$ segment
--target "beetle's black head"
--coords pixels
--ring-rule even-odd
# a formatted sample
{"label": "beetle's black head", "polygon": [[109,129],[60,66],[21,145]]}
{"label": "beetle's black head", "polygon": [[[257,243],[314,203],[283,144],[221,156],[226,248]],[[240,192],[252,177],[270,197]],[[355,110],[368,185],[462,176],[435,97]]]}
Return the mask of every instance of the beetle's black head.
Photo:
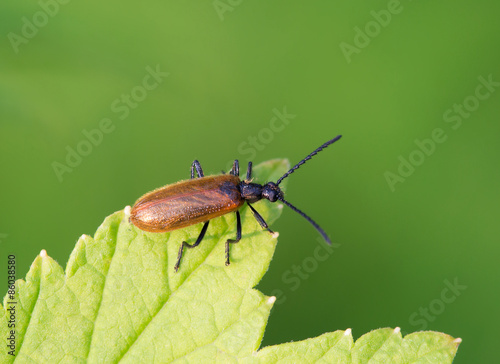
{"label": "beetle's black head", "polygon": [[269,182],[264,185],[260,185],[260,184],[243,181],[240,184],[240,191],[243,198],[249,202],[252,203],[256,202],[264,198],[269,200],[271,202],[275,202],[284,196],[280,188],[273,182]]}
{"label": "beetle's black head", "polygon": [[283,197],[283,193],[279,187],[273,182],[268,182],[267,184],[263,186],[262,191],[262,198],[266,198],[267,199],[271,202],[275,202],[279,199]]}
{"label": "beetle's black head", "polygon": [[255,184],[250,182],[252,164],[249,161],[249,168],[247,172],[247,180],[240,182],[239,186],[242,198],[249,203],[252,203],[260,200],[264,198],[272,202],[279,200],[310,222],[323,237],[328,244],[332,244],[328,236],[318,224],[303,212],[284,199],[283,193],[279,187],[279,184],[292,173],[318,153],[341,138],[341,135],[338,136],[328,141],[320,146],[298,163],[275,182],[269,182],[264,185]]}

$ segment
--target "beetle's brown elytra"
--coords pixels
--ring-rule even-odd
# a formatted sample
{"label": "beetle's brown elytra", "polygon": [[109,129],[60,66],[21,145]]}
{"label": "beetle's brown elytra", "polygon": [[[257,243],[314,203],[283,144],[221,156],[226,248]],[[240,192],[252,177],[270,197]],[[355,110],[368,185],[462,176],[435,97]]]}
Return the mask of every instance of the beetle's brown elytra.
{"label": "beetle's brown elytra", "polygon": [[131,220],[139,229],[151,232],[166,232],[182,228],[238,210],[246,202],[242,198],[238,186],[241,181],[236,175],[218,175],[183,181],[157,189],[142,196],[133,207],[131,213]]}
{"label": "beetle's brown elytra", "polygon": [[[340,139],[341,134],[323,144],[298,163],[275,182],[268,182],[263,185],[251,182],[252,162],[248,163],[246,179],[242,181],[239,177],[239,161],[235,160],[229,174],[225,174],[205,177],[200,163],[196,160],[191,164],[191,179],[179,182],[156,189],[144,195],[136,201],[130,212],[130,221],[139,229],[150,232],[167,232],[203,222],[203,227],[195,243],[191,245],[183,241],[180,247],[174,270],[178,271],[184,248],[194,248],[200,244],[208,228],[209,220],[232,212],[236,212],[237,224],[236,239],[227,239],[225,247],[226,265],[230,264],[229,254],[230,244],[238,243],[241,239],[242,231],[239,209],[246,202],[256,219],[263,228],[273,234],[265,221],[251,204],[264,198],[272,202],[280,201],[298,213],[311,223],[323,237],[327,243],[331,244],[330,239],[319,225],[307,215],[284,199],[282,190],[278,187],[280,183],[303,164],[326,147]],[[195,179],[195,170],[198,176]]]}

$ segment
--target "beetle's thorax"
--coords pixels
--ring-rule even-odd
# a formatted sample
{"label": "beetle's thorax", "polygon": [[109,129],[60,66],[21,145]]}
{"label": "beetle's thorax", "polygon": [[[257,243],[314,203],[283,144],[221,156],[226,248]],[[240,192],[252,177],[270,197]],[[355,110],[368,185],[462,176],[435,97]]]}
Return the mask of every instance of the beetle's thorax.
{"label": "beetle's thorax", "polygon": [[244,181],[240,181],[239,187],[242,198],[251,203],[256,202],[264,198],[269,200],[270,202],[274,202],[284,195],[283,194],[280,188],[273,182],[269,182],[264,185]]}

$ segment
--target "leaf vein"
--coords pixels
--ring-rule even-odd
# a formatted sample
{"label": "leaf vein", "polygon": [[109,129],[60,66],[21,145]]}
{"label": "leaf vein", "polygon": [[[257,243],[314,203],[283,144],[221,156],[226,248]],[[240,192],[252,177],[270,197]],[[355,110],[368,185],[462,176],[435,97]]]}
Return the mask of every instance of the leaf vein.
{"label": "leaf vein", "polygon": [[157,315],[165,306],[169,301],[185,284],[190,278],[203,264],[206,260],[211,254],[217,245],[221,242],[223,238],[228,232],[230,228],[229,223],[224,231],[221,236],[217,242],[212,247],[207,253],[204,258],[200,263],[191,273],[181,284],[176,290],[172,292],[162,305],[158,312],[153,316],[151,318],[146,324],[134,340],[117,360],[119,363],[136,343],[144,332],[146,330]]}

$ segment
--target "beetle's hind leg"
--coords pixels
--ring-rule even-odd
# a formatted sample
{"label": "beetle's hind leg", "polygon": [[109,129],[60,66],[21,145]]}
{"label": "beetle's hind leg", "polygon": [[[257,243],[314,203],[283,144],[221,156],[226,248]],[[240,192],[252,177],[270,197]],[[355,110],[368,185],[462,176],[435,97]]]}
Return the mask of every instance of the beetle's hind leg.
{"label": "beetle's hind leg", "polygon": [[208,227],[209,221],[208,221],[206,222],[205,222],[203,227],[197,239],[193,245],[188,244],[186,241],[183,241],[179,249],[177,261],[174,267],[175,272],[177,272],[179,268],[181,259],[183,254],[183,251],[184,247],[189,248],[189,249],[197,247],[201,242],[206,232]]}
{"label": "beetle's hind leg", "polygon": [[204,174],[201,165],[198,160],[194,160],[191,166],[191,179],[194,179],[195,177],[195,168],[198,175],[198,178],[203,177],[204,177]]}
{"label": "beetle's hind leg", "polygon": [[247,202],[247,204],[250,208],[255,218],[259,223],[263,229],[267,230],[269,233],[274,234],[274,232],[270,229],[268,225],[265,221],[263,217],[256,211],[254,207],[250,205],[251,204]]}
{"label": "beetle's hind leg", "polygon": [[239,211],[236,211],[237,222],[237,226],[236,239],[229,239],[226,241],[225,252],[226,256],[226,260],[225,264],[227,267],[230,263],[230,253],[229,255],[230,249],[230,244],[234,244],[238,243],[241,239],[242,233],[241,220]]}

